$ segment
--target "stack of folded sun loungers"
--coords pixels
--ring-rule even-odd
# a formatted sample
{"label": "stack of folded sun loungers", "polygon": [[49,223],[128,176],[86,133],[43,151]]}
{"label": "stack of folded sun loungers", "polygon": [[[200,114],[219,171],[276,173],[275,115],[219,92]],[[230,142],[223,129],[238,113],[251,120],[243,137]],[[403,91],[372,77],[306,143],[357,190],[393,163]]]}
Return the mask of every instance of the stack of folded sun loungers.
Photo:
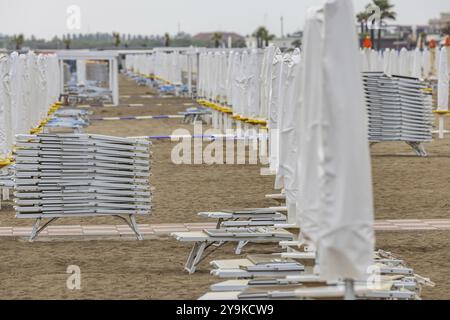
{"label": "stack of folded sun loungers", "polygon": [[41,134],[37,135],[21,135],[17,136],[15,187],[15,208],[18,218],[30,218],[37,219],[48,218],[52,219],[73,216],[100,216],[107,215],[111,216],[130,217],[134,225],[134,216],[150,214],[151,208],[151,192],[149,183],[150,173],[150,142],[142,140],[95,135],[77,134]]}
{"label": "stack of folded sun loungers", "polygon": [[369,139],[374,142],[383,141],[426,142],[432,140],[432,127],[433,123],[432,108],[432,97],[424,92],[426,85],[418,79],[398,76],[388,76],[379,72],[366,72],[364,75],[364,83],[369,116]]}

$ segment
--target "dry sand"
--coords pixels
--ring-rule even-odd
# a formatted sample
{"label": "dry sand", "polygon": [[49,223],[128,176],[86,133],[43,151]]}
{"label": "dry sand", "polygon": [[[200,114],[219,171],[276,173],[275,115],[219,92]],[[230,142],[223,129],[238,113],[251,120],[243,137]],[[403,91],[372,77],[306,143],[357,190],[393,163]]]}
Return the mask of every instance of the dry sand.
{"label": "dry sand", "polygon": [[[182,269],[190,247],[170,239],[149,239],[143,242],[107,239],[87,241],[70,239],[49,242],[41,241],[30,244],[21,239],[0,238],[1,261],[0,266],[0,299],[82,299],[195,299],[206,291],[209,285],[219,280],[209,275],[209,266],[205,261],[195,275],[188,275]],[[239,207],[263,207],[275,204],[264,199],[264,194],[273,193],[273,177],[260,176],[260,166],[175,165],[169,160],[174,143],[167,141],[156,141],[153,147],[153,172],[152,183],[155,188],[153,216],[139,218],[138,222],[154,224],[209,221],[196,216],[196,212]],[[406,144],[396,143],[386,143],[372,147],[376,219],[428,219],[448,217],[450,177],[450,139],[427,144],[428,158],[418,158]],[[424,299],[450,299],[450,281],[446,278],[450,269],[450,232],[382,232],[377,235],[377,247],[391,251],[408,262],[411,267],[424,276],[429,277],[438,284],[437,288],[424,290]],[[177,98],[141,98],[140,95],[153,94],[147,88],[139,87],[125,78],[121,78],[121,95],[131,95],[131,99],[122,99],[120,107],[114,108],[93,107],[96,116],[124,116],[174,114],[185,110],[192,100]],[[181,119],[165,120],[137,120],[113,122],[95,122],[88,128],[88,132],[121,136],[164,135],[171,134],[176,127],[191,130],[191,126],[181,124]],[[66,289],[67,265],[79,265],[82,272],[82,291],[73,292]],[[0,226],[31,226],[32,221],[15,220],[11,202],[1,210]],[[112,218],[83,219],[65,219],[58,224],[113,224],[118,222]],[[279,250],[276,246],[259,245],[246,248],[245,253]],[[207,259],[234,258],[232,247],[228,247]],[[143,103],[144,107],[127,107],[131,104]]]}

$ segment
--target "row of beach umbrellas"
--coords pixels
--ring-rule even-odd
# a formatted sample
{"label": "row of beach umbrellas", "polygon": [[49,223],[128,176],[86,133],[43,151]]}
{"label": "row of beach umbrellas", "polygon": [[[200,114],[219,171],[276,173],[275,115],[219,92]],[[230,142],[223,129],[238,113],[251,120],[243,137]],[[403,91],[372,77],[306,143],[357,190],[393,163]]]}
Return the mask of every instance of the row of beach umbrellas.
{"label": "row of beach umbrellas", "polygon": [[32,53],[24,54],[13,53],[9,55],[0,56],[0,162],[9,156],[15,141],[15,135],[29,133],[29,130],[39,125],[41,121],[45,119],[50,108],[59,99],[60,85],[58,58],[54,55],[39,55]]}

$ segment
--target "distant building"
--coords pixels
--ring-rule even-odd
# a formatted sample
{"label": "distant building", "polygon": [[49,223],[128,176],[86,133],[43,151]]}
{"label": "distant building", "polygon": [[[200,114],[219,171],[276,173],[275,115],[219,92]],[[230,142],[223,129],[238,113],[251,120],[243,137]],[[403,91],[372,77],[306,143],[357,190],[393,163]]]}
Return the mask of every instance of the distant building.
{"label": "distant building", "polygon": [[[292,49],[298,47],[300,47],[302,41],[303,33],[302,31],[299,31],[292,34],[289,34],[286,36],[272,39],[269,43],[269,44],[279,48],[283,50],[288,49]],[[249,48],[257,48],[257,41],[256,37],[252,36],[245,38],[246,46]]]}
{"label": "distant building", "polygon": [[274,39],[269,43],[283,50],[284,49],[290,49],[298,47],[302,46],[301,45],[303,36],[303,32],[301,30],[290,35],[289,34],[285,37],[277,38]]}
{"label": "distant building", "polygon": [[429,20],[429,26],[433,29],[434,33],[439,33],[440,31],[441,30],[447,27],[450,23],[450,12],[446,12],[448,13],[442,13],[440,14],[440,18],[432,19]]}
{"label": "distant building", "polygon": [[245,39],[245,43],[247,48],[257,48],[258,44],[257,46],[257,41],[256,37],[252,36],[247,36]]}
{"label": "distant building", "polygon": [[196,41],[213,43],[213,40],[214,34],[217,33],[221,34],[222,38],[221,43],[222,46],[228,46],[228,42],[231,37],[231,40],[233,45],[240,44],[244,44],[246,39],[242,36],[236,33],[232,32],[221,32],[217,31],[215,32],[211,32],[199,33],[193,36],[192,40]]}

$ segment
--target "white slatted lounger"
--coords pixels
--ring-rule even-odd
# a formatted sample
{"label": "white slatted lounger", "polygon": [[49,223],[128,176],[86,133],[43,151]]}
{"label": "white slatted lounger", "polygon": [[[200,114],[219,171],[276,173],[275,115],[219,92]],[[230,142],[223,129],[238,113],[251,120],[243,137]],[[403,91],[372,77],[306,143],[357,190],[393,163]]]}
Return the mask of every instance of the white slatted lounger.
{"label": "white slatted lounger", "polygon": [[198,213],[198,215],[205,218],[214,219],[218,220],[217,227],[219,230],[222,226],[227,227],[241,227],[264,226],[271,226],[282,223],[286,221],[286,216],[278,211],[269,209],[254,209],[256,210],[236,211],[206,212],[202,212]]}
{"label": "white slatted lounger", "polygon": [[[246,259],[224,260],[211,261],[211,265],[216,269],[210,273],[221,278],[244,278],[267,277],[282,278],[289,275],[302,276],[307,267],[312,270],[308,273],[312,273],[316,257],[315,252],[289,252],[289,253],[258,255],[249,255]],[[405,266],[404,261],[396,259],[386,258],[381,257],[375,253],[374,259],[376,264],[378,274],[386,275],[414,276],[414,270]],[[289,269],[291,262],[297,262],[305,267],[301,270],[293,268]],[[286,263],[285,268],[279,267]],[[267,271],[264,273],[258,273],[258,271]]]}
{"label": "white slatted lounger", "polygon": [[[220,212],[200,212],[198,215],[202,217],[218,220],[216,228],[218,229],[225,228],[234,228],[273,227],[278,224],[286,222],[285,207],[274,207],[272,208],[256,208],[237,210],[224,210]],[[239,243],[236,248],[235,252],[237,255],[241,254],[242,249],[249,243],[244,241]]]}
{"label": "white slatted lounger", "polygon": [[[283,286],[313,283],[320,283],[321,281],[319,275],[305,275],[301,276],[287,276],[286,278],[272,279],[240,279],[228,280],[217,284],[213,284],[210,288],[212,292],[242,292],[250,288],[277,286]],[[400,275],[394,276],[381,276],[381,282],[392,282],[394,287],[397,289],[404,289],[412,291],[416,291],[419,290],[419,281],[414,277],[407,277]]]}
{"label": "white slatted lounger", "polygon": [[272,194],[266,195],[266,199],[274,200],[277,201],[281,203],[286,201],[286,195],[282,193],[280,194]]}
{"label": "white slatted lounger", "polygon": [[260,278],[281,278],[306,272],[308,273],[312,273],[315,260],[309,261],[305,264],[289,259],[283,259],[280,254],[274,254],[272,255],[249,255],[247,259],[225,260],[212,261],[210,264],[216,269],[211,271],[211,274],[223,278],[235,278],[239,279]]}
{"label": "white slatted lounger", "polygon": [[[222,292],[209,292],[198,299],[200,300],[290,300],[344,299],[345,295],[345,286],[342,284],[333,285],[321,284],[288,285],[282,286],[255,287],[249,288],[241,292],[234,291]],[[369,289],[366,284],[355,284],[355,294],[358,299],[383,299],[410,300],[417,299],[417,294],[413,291],[402,289],[396,289],[393,281],[386,281],[379,290]]]}
{"label": "white slatted lounger", "polygon": [[[194,242],[194,245],[189,255],[184,269],[191,274],[195,273],[197,266],[209,255],[227,243],[245,243],[249,242],[254,243],[276,243],[285,240],[292,239],[292,235],[286,231],[263,228],[253,228],[247,229],[238,228],[236,229],[225,229],[207,230],[195,232],[181,232],[173,233],[172,235],[177,241],[184,242]],[[208,253],[204,253],[207,249],[211,249]]]}

